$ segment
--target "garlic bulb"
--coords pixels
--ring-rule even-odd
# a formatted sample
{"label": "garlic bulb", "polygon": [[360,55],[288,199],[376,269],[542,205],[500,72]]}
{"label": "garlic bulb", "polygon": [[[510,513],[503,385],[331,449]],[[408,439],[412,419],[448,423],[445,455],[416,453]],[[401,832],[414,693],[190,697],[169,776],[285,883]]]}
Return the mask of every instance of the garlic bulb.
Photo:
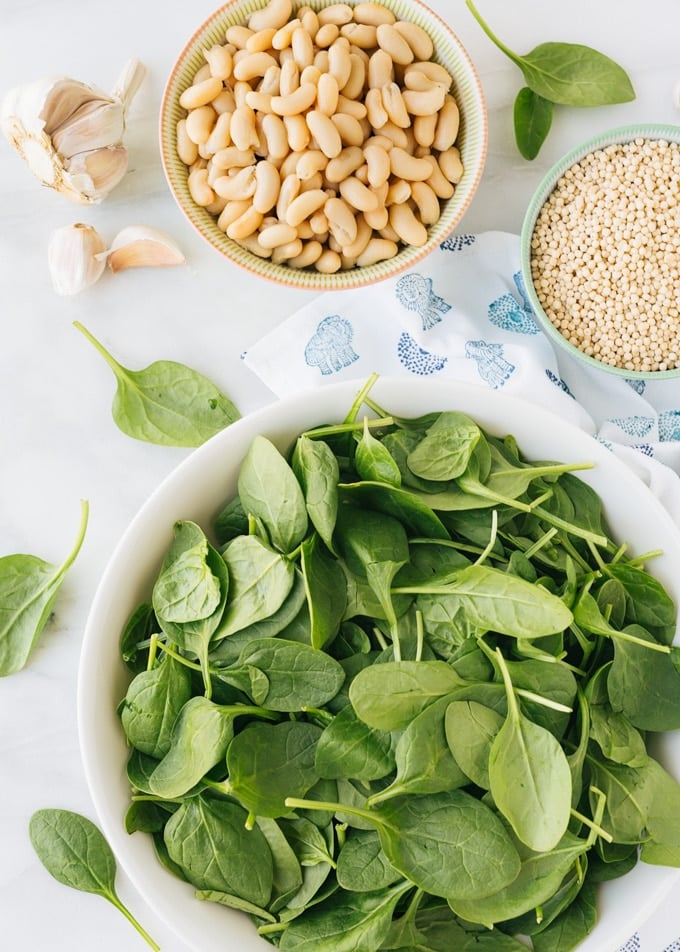
{"label": "garlic bulb", "polygon": [[100,256],[105,250],[105,243],[94,227],[82,223],[76,223],[56,230],[53,234],[48,247],[48,265],[54,288],[57,293],[63,295],[76,294],[97,281],[105,269],[106,263]]}
{"label": "garlic bulb", "polygon": [[127,169],[127,153],[123,143],[128,108],[145,75],[145,68],[138,60],[131,60],[125,67],[110,95],[93,86],[66,77],[41,80],[9,91],[0,105],[0,127],[10,143],[26,162],[31,170],[43,184],[55,189],[71,201],[81,204],[98,204],[122,179]]}
{"label": "garlic bulb", "polygon": [[122,229],[116,236],[106,254],[110,269],[115,272],[134,267],[157,266],[171,266],[185,263],[185,257],[175,242],[160,230],[148,226],[134,225]]}

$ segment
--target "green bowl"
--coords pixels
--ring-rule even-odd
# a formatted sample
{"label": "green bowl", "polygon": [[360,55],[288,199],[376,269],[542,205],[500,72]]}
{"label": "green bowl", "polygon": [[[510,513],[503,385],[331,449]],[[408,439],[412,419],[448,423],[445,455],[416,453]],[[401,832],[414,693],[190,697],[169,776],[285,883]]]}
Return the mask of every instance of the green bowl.
{"label": "green bowl", "polygon": [[590,139],[564,155],[546,174],[535,191],[525,215],[521,231],[521,271],[527,295],[539,325],[554,345],[582,363],[602,371],[628,379],[656,380],[680,376],[680,367],[666,370],[650,371],[629,370],[621,367],[610,365],[584,352],[565,338],[552,322],[541,305],[534,286],[531,265],[531,243],[537,219],[544,204],[566,171],[590,153],[611,145],[622,144],[638,139],[663,140],[680,144],[680,126],[660,124],[640,124],[613,129]]}
{"label": "green bowl", "polygon": [[[454,80],[454,93],[460,109],[461,122],[458,142],[465,171],[451,198],[442,203],[441,218],[428,229],[428,240],[422,247],[406,246],[392,258],[369,266],[328,274],[319,273],[312,268],[301,270],[260,258],[229,238],[218,228],[214,217],[194,202],[189,192],[187,169],[176,155],[176,122],[186,113],[179,105],[179,96],[191,83],[194,73],[204,62],[203,51],[223,39],[226,27],[244,22],[253,11],[265,6],[265,0],[232,0],[217,10],[189,39],[173,67],[165,87],[160,110],[160,152],[166,179],[177,204],[195,230],[224,257],[255,275],[287,286],[318,291],[360,287],[391,277],[416,263],[443,241],[459,223],[469,206],[479,185],[486,159],[488,127],[486,106],[479,78],[469,55],[450,27],[420,0],[380,0],[381,4],[389,9],[399,18],[417,23],[430,35],[435,47],[434,59],[449,70]],[[328,4],[328,0],[308,0],[307,5],[318,11]]]}

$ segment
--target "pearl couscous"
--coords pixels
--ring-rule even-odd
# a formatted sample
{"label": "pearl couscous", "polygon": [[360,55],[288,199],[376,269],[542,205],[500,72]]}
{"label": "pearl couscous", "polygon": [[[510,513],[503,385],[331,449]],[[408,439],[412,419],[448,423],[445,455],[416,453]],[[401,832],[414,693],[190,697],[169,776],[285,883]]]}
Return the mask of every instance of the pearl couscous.
{"label": "pearl couscous", "polygon": [[564,173],[538,214],[531,241],[531,273],[536,294],[545,314],[565,339],[587,355],[607,365],[636,372],[664,371],[680,367],[680,145],[665,140],[638,138],[630,142],[611,145],[588,154]]}

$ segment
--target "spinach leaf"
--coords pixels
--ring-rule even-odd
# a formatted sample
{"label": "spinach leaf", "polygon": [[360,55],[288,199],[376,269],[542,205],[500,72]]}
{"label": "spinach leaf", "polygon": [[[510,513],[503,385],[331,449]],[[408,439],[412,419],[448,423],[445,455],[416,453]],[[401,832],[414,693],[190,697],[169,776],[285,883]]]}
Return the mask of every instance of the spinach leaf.
{"label": "spinach leaf", "polygon": [[314,527],[330,551],[333,551],[333,535],[337,513],[338,501],[339,466],[337,459],[327,443],[301,435],[296,442],[292,459],[293,470],[302,488],[308,515]]}
{"label": "spinach leaf", "polygon": [[554,106],[553,102],[539,95],[528,87],[523,87],[518,93],[515,100],[513,117],[516,143],[521,154],[527,160],[536,159],[552,125]]}
{"label": "spinach leaf", "polygon": [[504,719],[498,712],[474,700],[459,700],[451,701],[447,700],[445,728],[447,742],[456,762],[467,777],[480,788],[486,790],[490,789],[489,766],[489,758],[492,743],[504,723]]}
{"label": "spinach leaf", "polygon": [[378,835],[375,831],[353,830],[341,848],[338,856],[336,873],[339,885],[344,889],[354,892],[367,892],[388,887],[401,878],[401,874],[389,863],[382,849]]}
{"label": "spinach leaf", "polygon": [[624,631],[640,639],[640,643],[614,638],[614,657],[607,679],[607,688],[613,709],[624,714],[633,725],[641,730],[658,731],[674,730],[680,727],[680,673],[674,665],[670,654],[645,647],[645,642],[656,644],[649,633],[639,626],[630,626]]}
{"label": "spinach leaf", "polygon": [[27,554],[14,554],[0,558],[0,677],[13,674],[24,668],[49,619],[52,608],[66,574],[78,555],[83,542],[87,526],[89,506],[82,500],[80,525],[74,547],[61,565],[53,565],[36,556]]}
{"label": "spinach leaf", "polygon": [[260,702],[270,710],[285,712],[299,711],[307,707],[321,707],[336,696],[346,676],[340,663],[328,655],[309,646],[277,638],[273,639],[259,639],[251,641],[243,648],[238,663],[238,667],[255,668],[266,674],[267,689]]}
{"label": "spinach leaf", "polygon": [[[404,661],[372,665],[358,672],[350,685],[349,698],[358,716],[371,727],[382,730],[399,730],[405,728],[417,715],[438,698],[448,694],[464,682],[449,665],[440,660],[418,662]],[[384,691],[387,683],[391,684],[389,692]]]}
{"label": "spinach leaf", "polygon": [[166,446],[197,447],[238,419],[240,415],[233,402],[202,374],[180,363],[172,361],[158,361],[141,370],[132,370],[122,366],[83,325],[76,321],[74,325],[95,347],[113,370],[118,384],[112,407],[113,420],[122,432],[135,439]]}
{"label": "spinach leaf", "polygon": [[164,654],[159,663],[149,670],[140,672],[130,684],[120,710],[121,722],[128,742],[143,753],[160,760],[169,751],[171,731],[179,712],[192,696],[192,679],[190,669],[170,656]]}
{"label": "spinach leaf", "polygon": [[318,776],[325,779],[350,778],[365,781],[375,780],[384,777],[395,768],[390,735],[370,727],[357,717],[352,707],[348,705],[334,717],[319,738],[316,750],[315,765]]}
{"label": "spinach leaf", "polygon": [[413,474],[423,479],[438,481],[448,481],[462,475],[467,467],[472,453],[482,435],[479,427],[474,421],[464,414],[452,411],[446,411],[439,414],[427,431],[425,437],[408,453],[407,464]]}
{"label": "spinach leaf", "polygon": [[271,441],[263,436],[257,436],[253,441],[242,463],[238,479],[238,493],[244,510],[250,515],[261,521],[268,533],[272,545],[281,552],[290,553],[303,539],[307,530],[308,520],[304,495],[291,467]]}
{"label": "spinach leaf", "polygon": [[115,887],[116,865],[114,856],[108,843],[97,826],[88,819],[76,813],[59,809],[40,809],[33,814],[29,823],[29,834],[33,848],[48,872],[59,882],[72,888],[102,896],[123,914],[152,949],[159,950],[160,946],[156,943],[118,898]]}
{"label": "spinach leaf", "polygon": [[218,641],[253,624],[268,618],[281,607],[292,589],[295,578],[294,565],[256,536],[239,536],[228,543],[223,552],[223,558],[226,564],[229,578],[229,595],[221,621],[214,635],[214,641]]}
{"label": "spinach leaf", "polygon": [[333,640],[339,631],[347,605],[347,592],[343,570],[336,560],[326,550],[318,535],[314,532],[301,544],[301,563],[310,622],[310,639],[313,647],[320,649]]}

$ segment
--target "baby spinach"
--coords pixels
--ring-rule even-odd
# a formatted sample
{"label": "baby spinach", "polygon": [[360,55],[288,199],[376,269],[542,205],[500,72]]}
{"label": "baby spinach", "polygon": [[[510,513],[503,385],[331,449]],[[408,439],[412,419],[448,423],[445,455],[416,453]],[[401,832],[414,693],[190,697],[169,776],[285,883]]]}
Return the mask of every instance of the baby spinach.
{"label": "baby spinach", "polygon": [[0,677],[13,674],[24,668],[49,619],[52,608],[66,574],[78,555],[84,540],[88,519],[89,505],[82,500],[80,527],[72,550],[61,565],[54,565],[34,555],[26,554],[14,554],[0,558]]}
{"label": "baby spinach", "polygon": [[93,345],[104,358],[115,374],[117,386],[112,408],[113,419],[122,432],[135,439],[166,446],[197,447],[240,417],[239,412],[230,399],[202,374],[180,363],[172,361],[157,361],[142,370],[132,370],[121,365],[83,325],[76,321],[74,325]]}
{"label": "baby spinach", "polygon": [[[524,55],[517,54],[500,41],[481,17],[471,0],[466,0],[467,7],[490,40],[521,70],[528,92],[515,110],[515,129],[520,150],[528,158],[535,157],[549,129],[549,117],[553,104],[577,107],[588,107],[629,102],[635,98],[635,93],[626,71],[605,54],[585,45],[561,42],[544,42]],[[541,100],[532,99],[529,93]]]}
{"label": "baby spinach", "polygon": [[248,914],[264,938],[287,950],[519,952],[529,935],[535,952],[568,952],[594,925],[594,886],[643,862],[680,866],[680,786],[649,753],[646,732],[676,728],[680,650],[671,645],[678,607],[645,566],[651,555],[634,557],[612,539],[599,495],[575,474],[590,464],[526,460],[513,437],[490,434],[467,415],[450,410],[412,420],[395,418],[372,402],[366,386],[342,423],[303,432],[284,453],[262,436],[254,441],[241,468],[235,497],[222,507],[210,529],[179,521],[151,592],[126,623],[119,647],[132,676],[118,713],[131,750],[127,766],[132,798],[125,828],[150,834],[160,863],[195,887],[200,898]]}
{"label": "baby spinach", "polygon": [[124,915],[151,948],[158,951],[160,947],[151,937],[118,898],[115,887],[116,865],[112,850],[98,827],[87,818],[71,811],[50,808],[37,810],[32,816],[29,823],[29,835],[34,850],[49,873],[59,882],[72,888],[102,896]]}
{"label": "baby spinach", "polygon": [[517,94],[514,105],[513,121],[517,146],[523,158],[531,161],[536,158],[551,128],[554,114],[554,103],[525,86]]}

